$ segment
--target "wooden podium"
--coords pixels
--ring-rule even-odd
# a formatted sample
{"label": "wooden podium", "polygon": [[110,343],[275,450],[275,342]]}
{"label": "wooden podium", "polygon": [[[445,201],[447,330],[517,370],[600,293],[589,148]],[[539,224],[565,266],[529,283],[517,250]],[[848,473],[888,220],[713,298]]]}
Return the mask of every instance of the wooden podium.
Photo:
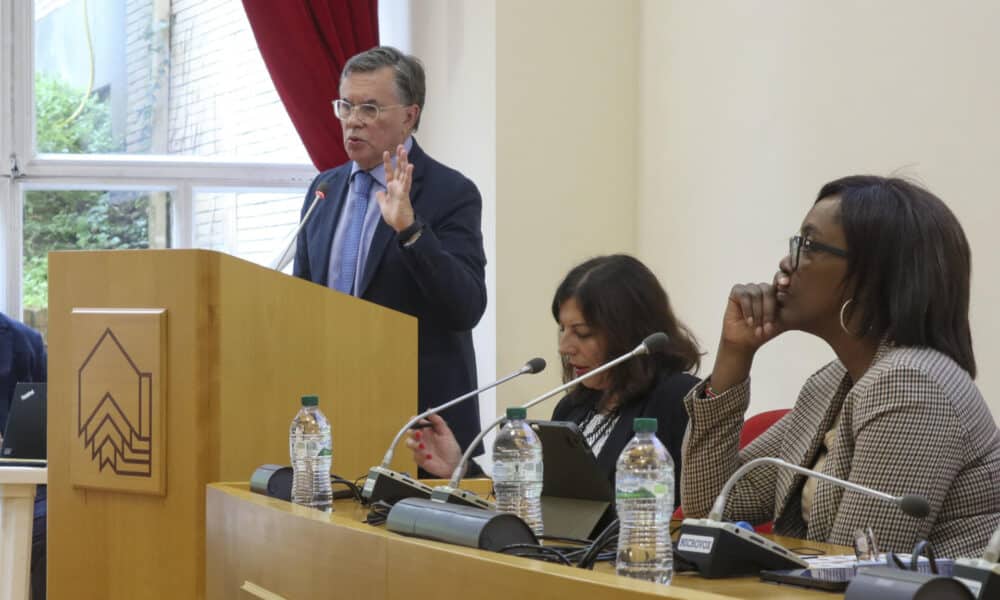
{"label": "wooden podium", "polygon": [[[417,322],[413,318],[220,253],[197,250],[57,252],[49,257],[48,532],[48,596],[52,599],[204,598],[205,589],[205,484],[222,480],[247,481],[257,465],[289,463],[288,430],[302,394],[316,394],[333,427],[333,472],[353,480],[379,461],[399,426],[417,410]],[[414,470],[398,453],[394,469]]]}

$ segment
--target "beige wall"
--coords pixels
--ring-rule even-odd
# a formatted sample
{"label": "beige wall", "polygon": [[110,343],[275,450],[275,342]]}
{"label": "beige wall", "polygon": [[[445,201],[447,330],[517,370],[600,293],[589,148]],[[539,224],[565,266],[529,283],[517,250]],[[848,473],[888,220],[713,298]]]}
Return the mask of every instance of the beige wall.
{"label": "beige wall", "polygon": [[[548,309],[557,284],[571,267],[594,254],[635,250],[636,211],[635,144],[637,93],[637,1],[611,2],[592,0],[503,0],[496,3],[497,259],[497,373],[507,373],[532,356],[543,356],[550,365],[542,375],[520,378],[498,390],[497,412],[510,405],[521,403],[560,383],[557,328]],[[547,419],[556,401],[551,399],[534,410],[532,416]]]}
{"label": "beige wall", "polygon": [[[677,309],[714,355],[727,291],[737,281],[770,280],[821,183],[850,173],[903,174],[917,178],[945,200],[962,221],[974,252],[972,326],[980,374],[977,381],[996,418],[1000,417],[1000,375],[992,368],[1000,357],[1000,282],[997,278],[1000,243],[997,233],[995,172],[1000,158],[1000,70],[995,63],[1000,53],[1000,4],[993,2],[914,2],[899,0],[877,2],[755,1],[668,2],[645,0],[640,3],[638,224],[639,254],[653,266],[668,289]],[[803,380],[833,355],[827,346],[805,334],[790,333],[762,350],[755,365],[752,412],[791,405]],[[710,355],[703,372],[711,369]]]}
{"label": "beige wall", "polygon": [[[981,386],[996,418],[1000,416],[1000,378],[990,367],[1000,356],[1000,318],[989,310],[1000,303],[1000,285],[996,281],[1000,236],[992,235],[995,198],[988,178],[1000,156],[1000,71],[992,63],[1000,48],[991,26],[1000,20],[1000,4],[984,2],[831,2],[790,0],[632,1],[513,0],[422,0],[411,4],[414,51],[429,63],[429,107],[421,140],[435,155],[469,174],[479,185],[495,220],[491,282],[491,309],[495,311],[495,373],[507,373],[533,355],[543,355],[551,365],[545,374],[508,383],[497,395],[497,413],[559,383],[556,329],[547,309],[556,284],[570,267],[593,254],[632,251],[653,268],[668,289],[678,314],[692,327],[708,353],[702,373],[710,371],[726,295],[734,281],[769,280],[821,183],[850,172],[901,173],[917,178],[945,199],[963,222],[974,251],[973,323]],[[752,412],[791,405],[804,379],[833,355],[816,339],[792,332],[762,350],[755,369]],[[477,350],[485,357],[493,348],[489,334],[477,337]],[[534,416],[549,416],[553,401],[533,411]]]}
{"label": "beige wall", "polygon": [[[480,385],[495,380],[498,360],[496,350],[496,186],[497,149],[496,126],[496,2],[492,0],[465,1],[461,0],[414,0],[412,5],[393,0],[379,5],[383,10],[408,11],[409,32],[395,34],[400,40],[383,40],[383,43],[394,43],[421,58],[426,67],[427,93],[425,108],[417,138],[426,151],[436,159],[460,171],[476,183],[483,200],[482,222],[485,248],[488,261],[486,275],[489,301],[484,315],[473,333],[476,350]],[[492,392],[480,396],[481,419],[489,422],[494,419],[495,398]]]}

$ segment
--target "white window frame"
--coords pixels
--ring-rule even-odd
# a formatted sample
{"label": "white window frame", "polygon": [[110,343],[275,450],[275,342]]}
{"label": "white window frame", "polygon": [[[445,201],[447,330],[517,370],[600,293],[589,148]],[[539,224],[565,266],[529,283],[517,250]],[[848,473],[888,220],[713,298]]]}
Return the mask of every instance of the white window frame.
{"label": "white window frame", "polygon": [[[226,160],[208,160],[190,156],[138,155],[78,155],[34,154],[34,0],[11,2],[4,0],[0,2],[0,152],[0,245],[4,252],[0,267],[0,310],[19,320],[22,309],[23,220],[23,198],[26,191],[48,189],[79,189],[168,191],[171,195],[172,247],[193,248],[193,190],[213,189],[267,191],[305,189],[318,172],[311,164]],[[15,160],[17,172],[12,169]]]}

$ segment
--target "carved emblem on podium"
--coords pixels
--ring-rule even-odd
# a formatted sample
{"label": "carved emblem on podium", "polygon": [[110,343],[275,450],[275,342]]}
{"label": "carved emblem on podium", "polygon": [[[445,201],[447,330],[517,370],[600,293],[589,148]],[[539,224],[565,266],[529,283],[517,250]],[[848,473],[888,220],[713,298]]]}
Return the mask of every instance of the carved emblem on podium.
{"label": "carved emblem on podium", "polygon": [[166,346],[165,309],[78,309],[72,311],[75,378],[73,405],[74,409],[70,469],[74,486],[140,493],[165,494],[164,390]]}
{"label": "carved emblem on podium", "polygon": [[[151,473],[150,443],[151,439],[151,385],[152,373],[140,371],[112,330],[108,327],[78,371],[78,420],[78,436],[82,437],[86,448],[91,449],[91,458],[98,463],[100,472],[108,467],[118,475],[150,477]],[[125,390],[124,397],[116,397],[109,389],[101,390],[102,381],[87,381],[91,378],[98,380],[100,372],[109,369],[131,371],[134,375],[133,390]],[[88,411],[97,395],[85,398],[84,390],[101,394],[96,406]],[[138,415],[136,423],[123,409],[123,405],[130,414]]]}

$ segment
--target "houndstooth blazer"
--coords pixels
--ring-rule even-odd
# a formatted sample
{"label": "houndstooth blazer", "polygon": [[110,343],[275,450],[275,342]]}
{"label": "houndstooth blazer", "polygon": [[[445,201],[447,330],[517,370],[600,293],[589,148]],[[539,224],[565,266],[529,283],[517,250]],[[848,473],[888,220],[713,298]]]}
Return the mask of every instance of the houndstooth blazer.
{"label": "houndstooth blazer", "polygon": [[880,345],[871,367],[854,386],[841,361],[830,363],[806,380],[794,409],[740,452],[737,442],[750,397],[749,380],[713,398],[703,398],[704,381],[684,398],[690,419],[684,443],[681,493],[685,516],[705,516],[728,477],[743,463],[761,456],[776,457],[811,469],[825,435],[840,412],[842,419],[823,472],[897,496],[912,493],[927,497],[932,512],[924,519],[910,518],[893,505],[819,480],[808,525],[801,515],[801,494],[805,477],[768,464],[746,474],[729,495],[725,517],[758,523],[773,520],[778,534],[851,546],[855,529],[871,526],[882,551],[909,552],[918,540],[929,539],[938,556],[979,557],[1000,521],[1000,432],[972,378],[951,359],[933,349]]}

